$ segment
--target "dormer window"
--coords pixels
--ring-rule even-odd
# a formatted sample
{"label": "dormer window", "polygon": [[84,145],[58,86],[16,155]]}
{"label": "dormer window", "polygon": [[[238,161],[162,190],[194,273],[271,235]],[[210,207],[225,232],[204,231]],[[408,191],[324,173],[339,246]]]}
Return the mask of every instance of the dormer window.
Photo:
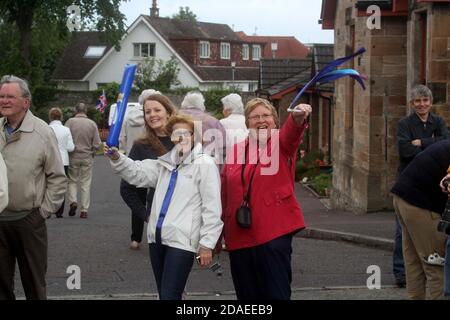
{"label": "dormer window", "polygon": [[220,45],[221,59],[230,59],[230,43],[221,43]]}
{"label": "dormer window", "polygon": [[210,43],[207,41],[200,41],[200,58],[210,58]]}
{"label": "dormer window", "polygon": [[103,55],[106,48],[106,46],[89,46],[86,51],[84,55],[85,58],[99,58]]}

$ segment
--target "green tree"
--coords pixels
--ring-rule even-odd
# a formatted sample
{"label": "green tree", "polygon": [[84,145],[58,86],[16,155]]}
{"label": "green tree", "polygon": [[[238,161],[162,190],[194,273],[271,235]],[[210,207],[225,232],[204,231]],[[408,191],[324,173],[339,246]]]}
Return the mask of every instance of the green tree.
{"label": "green tree", "polygon": [[195,22],[197,21],[197,17],[196,14],[193,13],[188,6],[184,6],[186,7],[180,7],[178,13],[173,15],[172,18],[174,19],[192,21],[190,22]]}
{"label": "green tree", "polygon": [[152,57],[147,58],[140,63],[139,62],[135,77],[134,86],[138,91],[142,91],[146,89],[154,89],[163,92],[167,92],[171,87],[179,84],[178,75],[180,70],[176,59],[173,55],[166,63],[161,59],[156,59]]}
{"label": "green tree", "polygon": [[[69,36],[69,31],[66,25],[68,19],[67,8],[73,4],[79,6],[83,25],[90,25],[99,31],[104,31],[104,40],[118,47],[119,40],[125,31],[124,16],[119,10],[120,3],[126,0],[6,0],[0,0],[0,25],[2,29],[1,36],[14,40],[7,45],[9,51],[14,54],[7,60],[14,59],[6,63],[11,67],[15,67],[14,73],[27,79],[34,83],[39,82],[40,78],[38,73],[43,67],[50,68],[54,67],[55,61],[54,56],[60,53]],[[4,37],[1,41],[3,51]]]}

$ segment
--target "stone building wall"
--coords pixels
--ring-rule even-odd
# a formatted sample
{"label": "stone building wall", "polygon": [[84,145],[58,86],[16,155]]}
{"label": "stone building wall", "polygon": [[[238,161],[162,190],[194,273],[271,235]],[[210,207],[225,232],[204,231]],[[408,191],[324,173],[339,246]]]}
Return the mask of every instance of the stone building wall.
{"label": "stone building wall", "polygon": [[[406,78],[406,17],[382,17],[380,30],[369,30],[366,26],[366,17],[356,17],[355,0],[340,0],[338,4],[335,23],[335,57],[342,57],[363,46],[367,51],[363,56],[347,63],[346,67],[353,67],[370,78],[365,91],[351,79],[342,79],[336,82],[336,102],[334,108],[333,152],[332,157],[334,171],[333,176],[332,203],[334,207],[349,209],[359,213],[381,210],[392,207],[389,191],[394,181],[398,158],[395,143],[396,123],[406,112],[406,100],[405,96]],[[352,38],[354,32],[354,45]]]}

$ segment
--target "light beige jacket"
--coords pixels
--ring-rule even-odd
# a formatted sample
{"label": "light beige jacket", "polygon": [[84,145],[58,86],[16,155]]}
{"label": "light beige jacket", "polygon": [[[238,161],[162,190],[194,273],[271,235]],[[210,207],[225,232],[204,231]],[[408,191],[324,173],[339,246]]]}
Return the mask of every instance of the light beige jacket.
{"label": "light beige jacket", "polygon": [[6,207],[8,203],[8,184],[6,166],[3,159],[3,158],[0,152],[0,214]]}
{"label": "light beige jacket", "polygon": [[57,211],[62,204],[66,190],[66,179],[56,137],[52,129],[43,121],[28,111],[19,129],[13,133],[7,143],[4,128],[5,118],[0,119],[0,150],[5,161],[8,172],[9,202],[8,206],[0,215],[10,216],[21,215],[39,207],[41,214],[44,218]]}

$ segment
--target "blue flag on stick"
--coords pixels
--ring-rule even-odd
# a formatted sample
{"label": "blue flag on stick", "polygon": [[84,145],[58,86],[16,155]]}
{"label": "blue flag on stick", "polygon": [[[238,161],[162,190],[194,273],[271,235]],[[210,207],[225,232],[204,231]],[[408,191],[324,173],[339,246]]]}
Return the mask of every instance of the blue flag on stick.
{"label": "blue flag on stick", "polygon": [[116,109],[114,118],[107,138],[106,143],[109,147],[118,147],[119,143],[119,139],[120,133],[122,126],[128,101],[129,94],[130,94],[137,66],[136,64],[131,65],[127,64],[125,68],[121,85],[119,93],[116,104]]}
{"label": "blue flag on stick", "polygon": [[291,112],[302,95],[308,88],[318,82],[323,83],[334,81],[345,76],[349,76],[355,79],[362,87],[365,91],[365,87],[363,79],[367,80],[367,77],[360,75],[356,70],[352,69],[345,69],[337,70],[336,68],[344,63],[365,52],[365,48],[361,48],[352,55],[337,59],[331,62],[327,65],[310,80],[300,91],[293,100],[287,110],[289,112]]}

